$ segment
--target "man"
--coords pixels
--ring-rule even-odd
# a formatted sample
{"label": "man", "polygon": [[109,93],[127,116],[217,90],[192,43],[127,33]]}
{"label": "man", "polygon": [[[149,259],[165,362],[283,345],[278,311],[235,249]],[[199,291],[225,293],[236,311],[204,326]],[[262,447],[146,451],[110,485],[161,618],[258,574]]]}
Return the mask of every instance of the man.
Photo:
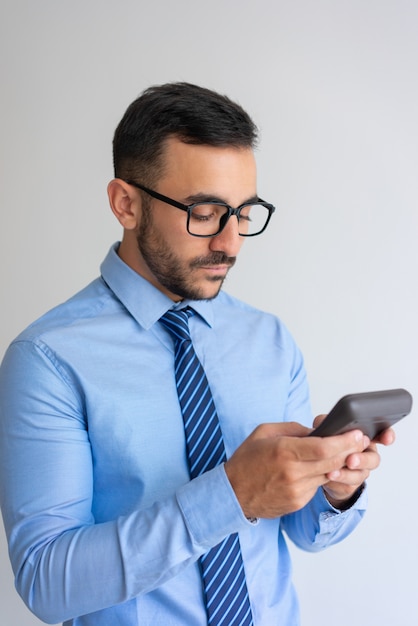
{"label": "man", "polygon": [[[107,187],[112,210],[123,227],[123,240],[112,248],[101,267],[101,278],[33,324],[14,341],[3,360],[0,387],[1,459],[1,502],[17,589],[31,610],[43,620],[75,626],[193,625],[214,624],[295,625],[299,623],[297,602],[290,578],[290,562],[283,532],[302,549],[316,551],[341,540],[353,530],[363,515],[365,504],[364,481],[380,460],[375,445],[358,431],[324,439],[307,437],[312,421],[302,357],[280,320],[228,296],[220,288],[246,237],[262,233],[275,209],[258,197],[254,153],[256,127],[241,107],[217,93],[188,84],[168,84],[146,90],[127,110],[114,136],[115,179]],[[190,370],[179,375],[180,349],[165,314],[184,320],[192,339],[194,361],[205,389],[195,395],[215,404],[211,415],[221,456],[196,474],[179,378],[192,386]],[[211,579],[205,562],[229,537],[234,537],[236,575],[228,588],[240,580],[240,605],[237,609],[217,569]],[[198,441],[206,450],[215,434],[208,434],[206,426]],[[392,443],[393,431],[386,431],[378,442]],[[217,598],[213,612],[211,593]]]}

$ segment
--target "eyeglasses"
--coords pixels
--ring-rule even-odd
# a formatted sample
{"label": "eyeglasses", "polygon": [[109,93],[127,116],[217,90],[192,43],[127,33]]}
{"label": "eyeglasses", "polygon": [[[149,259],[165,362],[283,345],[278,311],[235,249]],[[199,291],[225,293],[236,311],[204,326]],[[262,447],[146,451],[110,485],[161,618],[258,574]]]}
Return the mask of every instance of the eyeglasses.
{"label": "eyeglasses", "polygon": [[275,209],[273,205],[263,201],[259,198],[254,202],[248,202],[234,208],[220,201],[204,201],[186,205],[181,203],[131,180],[126,180],[125,182],[143,191],[155,199],[187,212],[187,230],[189,234],[198,237],[212,237],[218,235],[225,227],[230,217],[236,215],[238,222],[240,236],[248,237],[261,234],[266,228]]}

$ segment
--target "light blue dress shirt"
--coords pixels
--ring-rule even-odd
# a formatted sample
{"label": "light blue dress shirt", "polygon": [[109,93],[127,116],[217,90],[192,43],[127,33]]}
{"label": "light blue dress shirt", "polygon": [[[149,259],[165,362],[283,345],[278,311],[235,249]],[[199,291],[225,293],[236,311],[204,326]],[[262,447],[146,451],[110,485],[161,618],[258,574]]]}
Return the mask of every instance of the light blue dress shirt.
{"label": "light blue dress shirt", "polygon": [[[26,329],[10,346],[2,364],[0,380],[0,490],[2,511],[18,590],[31,610],[45,622],[79,626],[204,626],[206,618],[197,558],[232,532],[239,532],[255,626],[297,626],[299,622],[298,604],[291,580],[291,564],[283,533],[304,550],[317,551],[346,537],[364,515],[364,494],[349,511],[338,512],[328,504],[321,490],[303,510],[282,518],[251,523],[244,517],[222,465],[190,482],[188,474],[182,418],[176,392],[172,338],[157,320],[174,303],[121,261],[114,246],[102,265],[102,277]],[[221,423],[228,457],[259,423],[294,420],[310,426],[312,421],[306,377],[301,354],[283,324],[274,316],[259,311],[221,292],[215,300],[191,302],[197,314],[189,321],[195,349],[205,369]]]}

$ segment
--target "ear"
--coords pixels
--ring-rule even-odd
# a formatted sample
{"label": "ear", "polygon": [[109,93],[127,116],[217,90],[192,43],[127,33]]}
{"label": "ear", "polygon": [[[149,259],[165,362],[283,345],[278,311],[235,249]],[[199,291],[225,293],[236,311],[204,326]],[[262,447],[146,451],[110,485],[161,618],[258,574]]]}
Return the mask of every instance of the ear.
{"label": "ear", "polygon": [[113,179],[108,185],[107,189],[110,206],[116,218],[125,230],[135,230],[139,222],[141,203],[140,196],[132,186],[120,179]]}

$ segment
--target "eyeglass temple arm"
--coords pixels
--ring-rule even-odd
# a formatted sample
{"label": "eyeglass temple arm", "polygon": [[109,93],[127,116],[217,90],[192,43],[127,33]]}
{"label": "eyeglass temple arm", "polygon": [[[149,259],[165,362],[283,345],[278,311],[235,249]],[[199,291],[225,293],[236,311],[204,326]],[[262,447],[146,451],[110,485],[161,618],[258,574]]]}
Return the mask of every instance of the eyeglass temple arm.
{"label": "eyeglass temple arm", "polygon": [[180,209],[187,212],[188,208],[187,206],[170,198],[148,188],[134,181],[128,180],[125,182],[140,189],[145,192],[152,197],[165,203],[167,203]]}

